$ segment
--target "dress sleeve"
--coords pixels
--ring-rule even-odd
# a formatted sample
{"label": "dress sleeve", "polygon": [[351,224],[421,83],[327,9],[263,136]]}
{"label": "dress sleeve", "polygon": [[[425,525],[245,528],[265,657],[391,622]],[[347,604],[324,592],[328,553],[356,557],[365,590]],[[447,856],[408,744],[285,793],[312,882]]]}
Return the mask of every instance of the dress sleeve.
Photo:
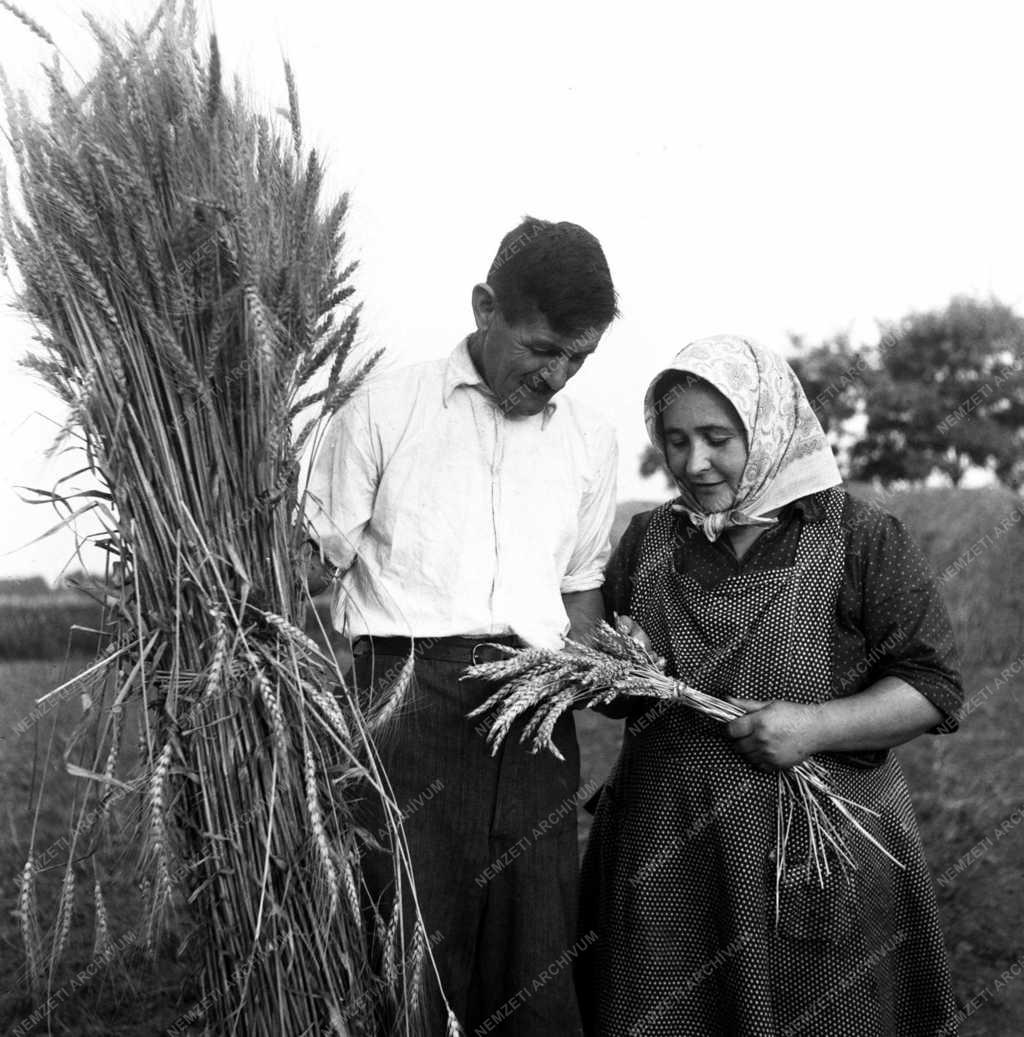
{"label": "dress sleeve", "polygon": [[304,514],[310,529],[328,560],[344,572],[352,565],[362,533],[372,516],[380,468],[376,437],[371,435],[368,394],[363,393],[348,401],[330,420],[321,441],[310,452],[305,483]]}
{"label": "dress sleeve", "polygon": [[605,602],[606,619],[612,624],[614,614],[628,614],[631,607],[630,603],[633,589],[633,577],[640,546],[654,512],[648,511],[633,516],[614,549],[605,571],[602,590]]}
{"label": "dress sleeve", "polygon": [[955,730],[964,695],[958,657],[951,623],[937,584],[922,553],[899,519],[878,509],[865,507],[852,529],[850,548],[860,586],[860,628],[864,638],[870,683],[885,677],[896,677],[911,685],[943,712],[945,719],[932,730],[938,734]]}

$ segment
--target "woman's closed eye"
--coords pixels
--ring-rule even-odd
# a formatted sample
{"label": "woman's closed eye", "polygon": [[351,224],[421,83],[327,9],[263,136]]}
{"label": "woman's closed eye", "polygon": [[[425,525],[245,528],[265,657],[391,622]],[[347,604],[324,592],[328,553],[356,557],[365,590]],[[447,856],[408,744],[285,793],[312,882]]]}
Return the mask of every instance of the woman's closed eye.
{"label": "woman's closed eye", "polygon": [[[734,433],[724,432],[717,432],[703,433],[700,437],[703,441],[712,446],[717,447],[726,445],[736,437]],[[669,434],[666,438],[666,443],[674,449],[683,449],[689,446],[689,438],[687,437]]]}

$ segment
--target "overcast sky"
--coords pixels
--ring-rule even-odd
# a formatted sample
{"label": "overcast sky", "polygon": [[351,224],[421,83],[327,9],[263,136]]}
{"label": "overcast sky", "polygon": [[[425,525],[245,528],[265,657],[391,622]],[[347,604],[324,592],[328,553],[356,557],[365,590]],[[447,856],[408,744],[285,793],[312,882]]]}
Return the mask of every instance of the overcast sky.
{"label": "overcast sky", "polygon": [[[296,70],[306,137],[327,155],[331,187],[351,190],[350,255],[360,260],[364,342],[387,348],[389,364],[447,353],[470,328],[470,288],[484,277],[501,235],[525,213],[582,223],[602,239],[620,295],[622,316],[570,390],[602,408],[620,432],[620,497],[664,497],[664,485],[635,475],[644,436],[639,405],[648,380],[684,342],[709,333],[737,331],[783,350],[790,330],[815,339],[844,329],[870,341],[876,321],[944,303],[954,292],[996,296],[1018,308],[1024,299],[1024,68],[1019,55],[1024,9],[1013,3],[660,3],[618,2],[417,3],[202,0],[201,11],[218,32],[227,72],[238,72],[267,110],[287,103],[280,58],[287,54]],[[0,526],[4,531],[0,576],[37,572],[53,579],[72,552],[68,537],[15,551],[52,523],[52,515],[18,501],[17,485],[48,486],[81,462],[72,457],[41,461],[61,413],[15,361],[30,346],[30,334],[5,307],[0,319],[4,367],[0,412],[6,448],[0,461]],[[23,0],[83,74],[93,58],[78,4],[67,0]],[[49,49],[0,10],[0,60],[12,81],[38,93],[38,65]],[[124,19],[139,0],[96,0],[88,8],[106,18]]]}

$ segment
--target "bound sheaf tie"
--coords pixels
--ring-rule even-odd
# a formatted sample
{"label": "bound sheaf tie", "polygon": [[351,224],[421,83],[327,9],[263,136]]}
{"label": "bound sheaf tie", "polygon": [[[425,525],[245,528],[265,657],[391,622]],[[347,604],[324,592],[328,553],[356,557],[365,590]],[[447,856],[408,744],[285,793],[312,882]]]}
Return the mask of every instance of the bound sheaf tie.
{"label": "bound sheaf tie", "polygon": [[743,337],[716,336],[692,342],[677,353],[672,362],[651,381],[644,400],[644,417],[651,443],[665,456],[659,418],[667,402],[656,398],[656,386],[665,375],[675,371],[694,375],[712,385],[732,404],[744,428],[749,453],[731,506],[719,512],[706,512],[684,484],[677,480],[680,495],[672,510],[684,515],[713,542],[728,528],[739,526],[771,526],[777,520],[771,515],[794,500],[842,483],[832,450],[793,370],[781,356]]}

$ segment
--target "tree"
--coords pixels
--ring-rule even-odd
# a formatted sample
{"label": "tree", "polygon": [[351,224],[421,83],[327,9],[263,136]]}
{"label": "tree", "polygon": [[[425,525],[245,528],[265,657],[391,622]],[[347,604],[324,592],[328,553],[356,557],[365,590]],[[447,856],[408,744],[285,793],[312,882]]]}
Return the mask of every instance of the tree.
{"label": "tree", "polygon": [[640,460],[640,474],[644,477],[649,477],[661,471],[669,486],[674,487],[675,481],[665,464],[662,454],[651,445],[647,444],[642,452]]}
{"label": "tree", "polygon": [[32,576],[32,577],[0,579],[0,597],[39,597],[49,595],[50,588],[43,576]]}
{"label": "tree", "polygon": [[843,333],[810,348],[801,336],[790,334],[790,341],[795,353],[789,360],[807,396],[809,402],[834,448],[839,438],[844,424],[860,410],[866,397],[866,383],[872,372],[870,358],[865,350],[859,350],[851,346],[848,335]]}
{"label": "tree", "polygon": [[1001,302],[955,297],[945,309],[912,314],[900,321],[884,326],[876,361],[877,373],[866,382],[867,428],[852,452],[852,475],[861,478],[920,480],[938,469],[957,485],[972,464],[987,468],[1016,489],[1024,480],[1024,320]]}

